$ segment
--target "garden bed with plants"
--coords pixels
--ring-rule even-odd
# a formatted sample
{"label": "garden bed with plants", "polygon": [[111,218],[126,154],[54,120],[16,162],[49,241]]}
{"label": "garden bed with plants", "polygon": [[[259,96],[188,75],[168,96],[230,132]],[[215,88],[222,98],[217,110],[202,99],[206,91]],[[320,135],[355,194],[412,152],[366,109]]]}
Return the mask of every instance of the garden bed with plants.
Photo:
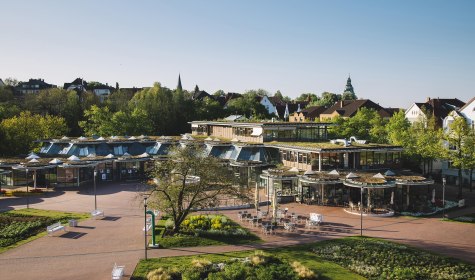
{"label": "garden bed with plants", "polygon": [[0,213],[0,252],[4,251],[32,240],[36,237],[46,234],[46,227],[57,222],[67,223],[71,219],[84,219],[90,216],[87,214],[62,212],[32,209],[22,209],[20,210],[16,210]]}
{"label": "garden bed with plants", "polygon": [[471,214],[470,214],[453,218],[447,220],[452,221],[467,223],[475,223],[475,213]]}
{"label": "garden bed with plants", "polygon": [[165,216],[158,222],[155,229],[156,241],[161,248],[186,247],[233,244],[245,244],[262,241],[261,239],[247,230],[223,215],[191,215],[181,224],[180,233],[171,236],[171,229],[173,226],[173,220]]}
{"label": "garden bed with plants", "polygon": [[312,252],[306,246],[295,246],[291,247],[260,251],[254,251],[234,252],[215,254],[210,254],[199,256],[172,257],[156,259],[141,260],[137,266],[131,278],[134,280],[144,280],[167,279],[172,280],[187,279],[191,280],[204,279],[215,279],[238,280],[238,279],[273,280],[314,279],[359,280],[364,278],[345,269],[340,266],[330,262],[322,261],[317,260]]}
{"label": "garden bed with plants", "polygon": [[[458,260],[442,256],[404,245],[373,238],[348,237],[309,244],[264,250],[264,254],[249,251],[233,252],[197,256],[177,257],[143,260],[139,262],[131,278],[136,280],[169,279],[303,279],[332,279],[336,280],[351,279],[431,279],[475,279],[475,266]],[[259,261],[261,254],[266,258],[264,262]],[[271,275],[258,274],[262,270]]]}
{"label": "garden bed with plants", "polygon": [[369,279],[472,279],[475,275],[475,266],[451,258],[445,257],[400,244],[381,240],[380,239],[352,237],[342,239],[327,241],[316,244],[312,250],[318,258],[334,262],[348,269]]}

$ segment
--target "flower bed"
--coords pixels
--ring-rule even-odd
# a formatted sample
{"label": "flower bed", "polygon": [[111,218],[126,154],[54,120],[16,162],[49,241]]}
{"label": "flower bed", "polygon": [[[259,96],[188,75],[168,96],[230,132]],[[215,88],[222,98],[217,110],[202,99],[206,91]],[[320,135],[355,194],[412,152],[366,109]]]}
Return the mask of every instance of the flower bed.
{"label": "flower bed", "polygon": [[22,209],[20,210],[16,210],[0,213],[0,252],[1,252],[33,236],[46,232],[46,227],[52,224],[60,221],[65,223],[70,219],[81,219],[89,216],[86,214],[67,213],[63,212],[42,210],[30,209]]}
{"label": "flower bed", "polygon": [[[408,216],[412,216],[417,217],[435,215],[433,214],[439,213],[444,211],[444,207],[438,207],[437,205],[434,207],[432,207],[430,212],[400,212],[401,215]],[[445,210],[453,209],[458,207],[458,202],[445,200]]]}
{"label": "flower bed", "polygon": [[363,238],[348,238],[323,242],[313,248],[313,252],[319,257],[326,260],[335,262],[352,271],[370,279],[468,279],[475,276],[475,267],[449,258],[440,256],[399,244],[375,239]]}
{"label": "flower bed", "polygon": [[247,257],[243,258],[233,258],[218,263],[214,263],[209,260],[204,258],[194,259],[191,262],[179,267],[160,267],[149,272],[146,279],[150,280],[159,279],[184,279],[197,280],[201,279],[226,280],[254,279],[265,280],[281,280],[318,279],[318,273],[297,261],[290,262],[260,251],[256,251]]}
{"label": "flower bed", "polygon": [[[230,219],[223,215],[191,215],[181,224],[180,233],[172,236],[168,235],[163,228],[164,227],[169,229],[173,227],[173,221],[169,219],[165,221],[159,221],[156,231],[157,242],[164,248],[179,247],[201,246],[231,244],[242,244],[259,241],[261,240],[247,229],[241,227]],[[166,234],[159,234],[163,232]]]}

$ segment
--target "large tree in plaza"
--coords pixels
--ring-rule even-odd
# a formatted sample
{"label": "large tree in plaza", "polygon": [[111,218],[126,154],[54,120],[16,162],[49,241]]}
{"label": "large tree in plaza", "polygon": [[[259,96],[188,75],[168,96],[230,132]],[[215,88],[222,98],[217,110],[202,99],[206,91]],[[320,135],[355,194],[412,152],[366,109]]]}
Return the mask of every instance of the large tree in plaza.
{"label": "large tree in plaza", "polygon": [[150,204],[166,213],[170,215],[174,222],[173,233],[179,232],[180,226],[190,212],[194,209],[213,207],[219,205],[219,199],[225,197],[236,197],[244,199],[247,198],[246,190],[233,185],[234,174],[217,159],[213,157],[207,157],[204,150],[201,146],[195,144],[171,150],[169,157],[164,161],[157,161],[156,165],[150,176],[154,178],[150,183],[151,187],[151,195],[149,199]]}

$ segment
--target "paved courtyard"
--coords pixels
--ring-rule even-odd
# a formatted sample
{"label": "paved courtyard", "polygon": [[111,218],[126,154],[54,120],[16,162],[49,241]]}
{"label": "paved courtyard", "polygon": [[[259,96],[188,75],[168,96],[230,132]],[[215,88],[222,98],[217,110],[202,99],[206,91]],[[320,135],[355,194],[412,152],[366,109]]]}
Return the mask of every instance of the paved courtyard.
{"label": "paved courtyard", "polygon": [[[134,183],[122,184],[98,185],[98,208],[104,210],[106,217],[102,219],[91,219],[81,222],[79,227],[69,229],[68,233],[50,237],[45,236],[19,247],[0,254],[0,260],[2,280],[15,279],[108,279],[114,263],[126,266],[126,276],[130,276],[140,258],[144,258],[143,219],[143,207],[138,193],[139,185]],[[441,221],[437,218],[409,218],[405,217],[375,218],[365,217],[363,223],[364,235],[384,238],[408,244],[475,263],[475,225]],[[262,236],[258,228],[252,228],[247,223],[239,222],[262,237],[266,242],[256,245],[232,246],[217,246],[197,248],[186,248],[150,250],[149,257],[176,256],[284,246],[359,234],[361,217],[345,213],[342,208],[313,206],[291,203],[284,206],[289,208],[289,212],[308,215],[311,211],[324,214],[325,225],[319,229],[307,230],[301,224],[296,231],[291,233],[281,230],[275,235]],[[60,191],[47,197],[30,199],[30,207],[34,208],[66,211],[89,212],[94,208],[94,196],[89,188],[80,191],[74,190]],[[26,198],[0,198],[0,210],[4,210],[25,207]],[[222,211],[237,221],[237,211]]]}

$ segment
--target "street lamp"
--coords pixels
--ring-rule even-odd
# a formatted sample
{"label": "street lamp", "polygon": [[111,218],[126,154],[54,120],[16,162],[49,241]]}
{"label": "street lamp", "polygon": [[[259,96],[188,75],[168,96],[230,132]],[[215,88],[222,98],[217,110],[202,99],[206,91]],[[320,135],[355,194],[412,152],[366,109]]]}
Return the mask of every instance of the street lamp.
{"label": "street lamp", "polygon": [[97,210],[97,201],[96,186],[96,182],[97,170],[95,165],[93,173],[94,175],[93,179],[94,189],[94,203],[95,205],[94,209]]}
{"label": "street lamp", "polygon": [[445,218],[445,189],[446,183],[446,179],[445,175],[442,179],[443,187],[443,218]]}
{"label": "street lamp", "polygon": [[363,193],[364,189],[365,188],[361,187],[360,192],[360,236],[362,236],[363,230],[363,199]]}
{"label": "street lamp", "polygon": [[144,195],[144,245],[145,259],[146,261],[148,257],[147,254],[147,219],[147,200],[148,196]]}
{"label": "street lamp", "polygon": [[29,209],[29,195],[28,191],[29,193],[28,184],[28,168],[25,168],[26,173],[26,177],[25,177],[27,192],[26,190],[27,194],[26,192],[27,202],[27,209]]}

